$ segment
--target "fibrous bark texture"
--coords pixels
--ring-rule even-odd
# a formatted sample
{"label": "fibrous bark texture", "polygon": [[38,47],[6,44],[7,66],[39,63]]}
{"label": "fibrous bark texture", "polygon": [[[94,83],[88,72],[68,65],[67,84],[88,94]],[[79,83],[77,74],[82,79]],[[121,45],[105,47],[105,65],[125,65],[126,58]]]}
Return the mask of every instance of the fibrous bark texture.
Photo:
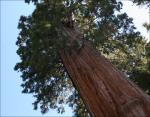
{"label": "fibrous bark texture", "polygon": [[[70,55],[66,52],[61,52],[61,56],[64,64],[70,76],[81,96],[85,104],[93,117],[150,117],[150,97],[147,95],[145,93],[129,80],[118,70],[103,56],[100,53],[90,46],[89,42],[85,41],[84,46],[78,51],[73,51]],[[74,39],[78,36],[76,36],[76,31],[71,30],[67,30],[70,35],[70,38]]]}

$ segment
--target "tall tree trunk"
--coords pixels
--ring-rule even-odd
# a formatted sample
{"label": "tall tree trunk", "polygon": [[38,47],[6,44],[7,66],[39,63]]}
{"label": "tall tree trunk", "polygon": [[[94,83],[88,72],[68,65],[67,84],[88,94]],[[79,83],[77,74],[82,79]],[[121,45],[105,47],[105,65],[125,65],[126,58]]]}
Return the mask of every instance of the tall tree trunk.
{"label": "tall tree trunk", "polygon": [[[88,42],[85,42],[84,47],[80,49],[81,50],[77,52],[73,51],[70,55],[66,52],[61,52],[61,56],[65,66],[69,74],[87,107],[93,117],[149,117],[150,115],[150,98],[149,96],[145,94],[134,84],[130,81],[118,70],[103,56],[97,51],[93,48],[92,48]],[[76,31],[70,30],[68,30],[68,33],[72,39],[72,40],[76,38]]]}

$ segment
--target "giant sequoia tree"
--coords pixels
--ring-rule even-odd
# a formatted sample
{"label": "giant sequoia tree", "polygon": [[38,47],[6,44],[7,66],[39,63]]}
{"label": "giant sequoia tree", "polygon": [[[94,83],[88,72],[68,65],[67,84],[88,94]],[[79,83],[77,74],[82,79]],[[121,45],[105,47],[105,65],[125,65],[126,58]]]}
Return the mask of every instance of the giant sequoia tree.
{"label": "giant sequoia tree", "polygon": [[[42,114],[43,113],[47,112],[49,108],[56,109],[63,114],[64,110],[64,104],[69,104],[74,110],[76,116],[87,117],[85,116],[102,117],[138,116],[140,115],[144,117],[150,115],[150,108],[147,107],[150,103],[150,98],[145,94],[138,87],[128,80],[130,78],[137,82],[140,85],[149,93],[150,74],[149,45],[143,39],[139,32],[136,32],[131,18],[128,17],[126,13],[119,13],[123,3],[114,0],[58,0],[32,0],[35,3],[36,7],[32,15],[26,17],[21,15],[18,27],[21,30],[16,43],[19,47],[17,53],[22,60],[16,64],[15,69],[22,72],[23,83],[21,85],[23,88],[23,93],[32,93],[36,99],[33,104],[35,109],[36,109],[40,106]],[[107,60],[102,56],[102,54],[109,58],[116,67],[117,67],[122,71],[119,71]],[[26,0],[24,0],[29,4],[31,0]],[[147,81],[143,80],[141,78],[147,79]]]}

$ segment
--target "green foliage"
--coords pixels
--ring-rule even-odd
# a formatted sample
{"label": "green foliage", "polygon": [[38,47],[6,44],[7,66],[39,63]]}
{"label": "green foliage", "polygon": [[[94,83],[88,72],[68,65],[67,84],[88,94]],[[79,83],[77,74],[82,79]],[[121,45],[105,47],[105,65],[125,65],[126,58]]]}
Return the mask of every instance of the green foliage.
{"label": "green foliage", "polygon": [[118,49],[116,48],[114,53],[112,53],[106,57],[110,58],[113,63],[117,67],[123,72],[124,72],[127,77],[132,80],[139,86],[147,93],[150,94],[150,59],[149,52],[150,48],[149,43],[145,43],[147,42],[143,39],[139,37],[138,37],[136,41],[135,39],[133,43],[132,41],[132,46],[129,46],[129,44],[121,45],[121,47],[118,46]]}
{"label": "green foliage", "polygon": [[38,2],[38,0],[25,0],[25,3],[35,2],[33,3],[37,4]]}
{"label": "green foliage", "polygon": [[[139,86],[147,93],[150,94],[150,59],[149,52],[150,48],[149,47],[149,43],[146,43],[144,40],[140,39],[140,40],[136,42],[135,40],[134,45],[134,46],[135,47],[131,48],[131,53],[127,55],[127,58],[123,61],[121,65],[125,67],[122,67],[120,66],[121,69],[125,69],[122,71],[126,71],[126,75],[132,80]],[[127,65],[128,64],[130,65]]]}
{"label": "green foliage", "polygon": [[150,7],[150,1],[148,0],[133,0],[133,3],[136,3],[138,5],[148,5],[146,6]]}
{"label": "green foliage", "polygon": [[63,45],[62,39],[63,41],[62,36],[59,31],[57,31],[56,27],[60,24],[56,24],[56,22],[51,18],[56,18],[52,15],[48,16],[48,8],[44,5],[38,4],[36,9],[33,13],[32,16],[27,17],[21,16],[18,27],[20,29],[20,33],[18,39],[16,43],[19,47],[18,51],[17,49],[17,54],[20,55],[21,61],[22,62],[17,63],[14,70],[18,70],[22,72],[21,76],[24,82],[21,86],[24,88],[22,92],[25,93],[34,93],[34,97],[37,99],[34,103],[33,102],[35,110],[37,108],[37,104],[40,103],[41,105],[41,109],[42,113],[45,113],[48,109],[49,107],[54,108],[58,107],[59,112],[60,110],[64,110],[55,104],[60,101],[59,98],[62,92],[65,92],[65,88],[70,86],[69,85],[68,78],[60,58],[57,50],[62,48],[62,43]]}
{"label": "green foliage", "polygon": [[150,31],[150,24],[146,23],[143,24],[143,26],[148,30],[146,31]]}
{"label": "green foliage", "polygon": [[[76,90],[75,90],[71,81],[63,65],[60,55],[61,50],[64,50],[68,52],[71,50],[79,51],[82,45],[79,41],[70,42],[67,34],[64,30],[68,21],[68,17],[72,12],[74,15],[75,22],[79,28],[80,28],[84,38],[91,41],[93,45],[109,58],[113,57],[113,58],[117,57],[117,59],[112,61],[117,67],[122,69],[122,71],[126,72],[130,77],[132,79],[140,85],[146,90],[149,90],[149,82],[145,83],[146,81],[145,79],[149,80],[150,59],[149,55],[150,46],[144,42],[139,32],[133,31],[136,29],[133,24],[132,19],[128,17],[126,13],[120,14],[119,12],[122,6],[122,2],[117,2],[114,0],[93,0],[95,1],[90,0],[86,1],[82,0],[44,0],[48,2],[47,3],[42,0],[25,0],[26,3],[35,2],[36,8],[31,16],[25,17],[26,16],[21,16],[19,21],[18,28],[20,31],[16,44],[18,47],[17,53],[20,57],[21,61],[16,64],[15,70],[22,72],[21,79],[22,77],[23,82],[21,85],[23,88],[23,93],[32,93],[36,99],[33,104],[35,110],[40,106],[42,113],[46,113],[49,108],[56,109],[60,113],[65,112],[63,104],[68,104],[74,109],[75,116],[84,117],[90,116],[87,111],[83,102]],[[121,58],[119,57],[124,57],[123,61],[117,60]],[[136,48],[140,48],[139,50]]]}

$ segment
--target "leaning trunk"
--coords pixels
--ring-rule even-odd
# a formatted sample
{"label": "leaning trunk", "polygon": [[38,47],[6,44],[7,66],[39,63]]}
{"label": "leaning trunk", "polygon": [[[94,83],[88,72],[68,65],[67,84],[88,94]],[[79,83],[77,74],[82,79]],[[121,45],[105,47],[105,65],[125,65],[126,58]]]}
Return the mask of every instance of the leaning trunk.
{"label": "leaning trunk", "polygon": [[[134,84],[129,80],[118,70],[103,56],[97,51],[93,48],[92,48],[88,42],[85,42],[83,47],[78,51],[74,51],[70,54],[64,51],[61,52],[61,57],[66,68],[70,76],[81,96],[86,106],[90,112],[93,117],[146,117],[150,116],[150,100],[149,96],[145,94]],[[67,30],[67,32],[70,36],[71,40],[72,40],[76,39],[77,35],[76,37],[77,32],[72,30]]]}

